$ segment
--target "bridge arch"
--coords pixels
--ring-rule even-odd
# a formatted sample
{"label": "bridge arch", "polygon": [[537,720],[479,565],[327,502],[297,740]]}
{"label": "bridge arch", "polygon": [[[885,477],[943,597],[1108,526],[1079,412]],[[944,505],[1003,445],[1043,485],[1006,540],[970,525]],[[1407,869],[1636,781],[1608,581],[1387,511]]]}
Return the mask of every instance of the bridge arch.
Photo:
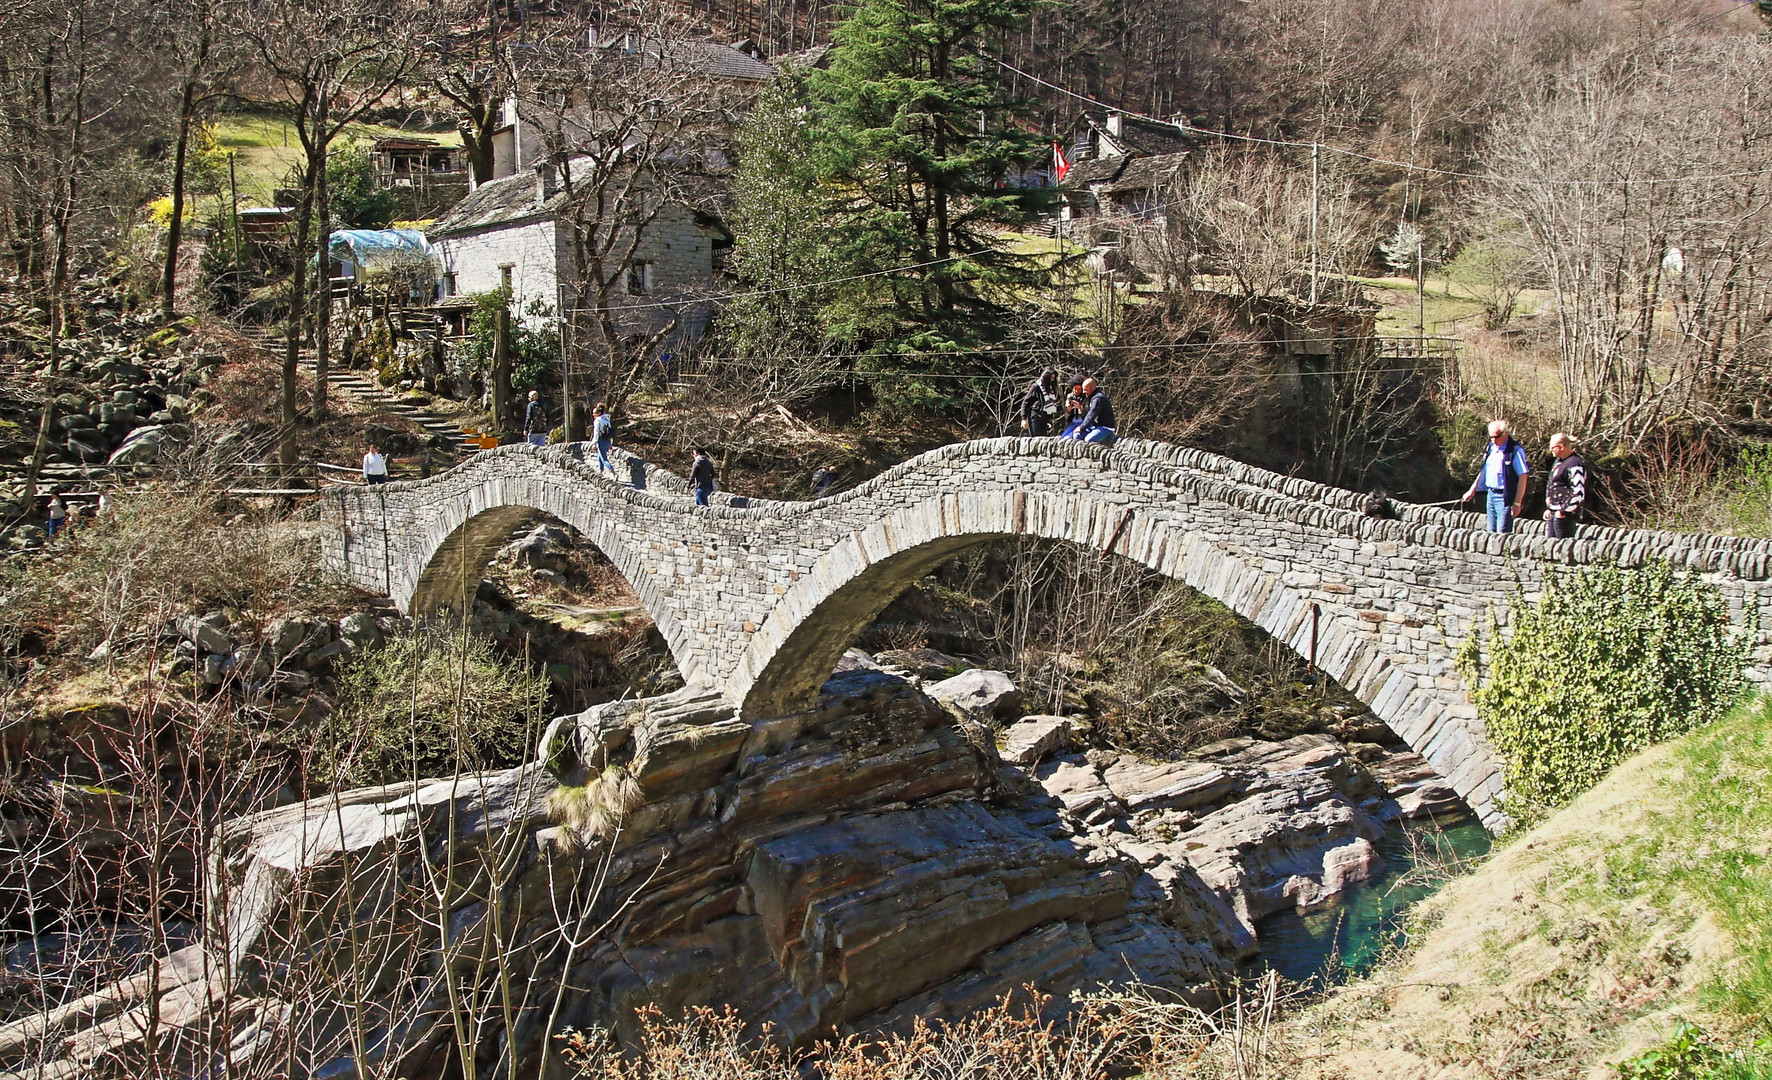
{"label": "bridge arch", "polygon": [[1056,498],[1033,493],[998,491],[956,494],[943,498],[932,515],[926,508],[907,508],[840,541],[785,596],[752,640],[734,675],[743,688],[738,698],[742,712],[758,715],[787,711],[811,702],[844,650],[906,588],[960,551],[995,539],[1023,537],[1071,543],[1104,554],[1117,554],[1202,592],[1268,632],[1375,708],[1383,700],[1394,717],[1405,708],[1430,708],[1432,695],[1416,695],[1418,679],[1404,675],[1346,615],[1318,607],[1284,582],[1281,574],[1250,563],[1197,533],[1118,503],[1081,494]]}
{"label": "bridge arch", "polygon": [[[358,547],[354,552],[349,535],[334,556],[360,584],[379,577],[387,594],[405,612],[420,617],[446,611],[466,613],[492,559],[522,522],[541,513],[569,525],[606,557],[627,582],[661,634],[686,682],[708,683],[694,636],[665,597],[655,558],[621,523],[634,495],[615,481],[574,466],[570,459],[555,460],[543,458],[526,474],[477,467],[475,461],[458,466],[456,482],[439,492],[447,497],[421,498],[430,480],[387,485],[355,495],[359,517],[366,511],[378,528],[358,531]],[[379,570],[364,574],[362,566],[379,562]]]}

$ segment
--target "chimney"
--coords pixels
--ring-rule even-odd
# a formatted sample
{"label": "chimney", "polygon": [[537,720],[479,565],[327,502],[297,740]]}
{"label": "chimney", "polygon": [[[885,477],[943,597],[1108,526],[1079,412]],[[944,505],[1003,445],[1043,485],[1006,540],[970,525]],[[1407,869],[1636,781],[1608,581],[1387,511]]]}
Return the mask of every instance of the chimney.
{"label": "chimney", "polygon": [[1106,128],[1109,135],[1117,138],[1122,136],[1123,114],[1118,111],[1108,111],[1106,118]]}
{"label": "chimney", "polygon": [[545,203],[558,192],[558,174],[553,162],[544,161],[536,165],[535,170],[537,179],[538,199],[538,204]]}

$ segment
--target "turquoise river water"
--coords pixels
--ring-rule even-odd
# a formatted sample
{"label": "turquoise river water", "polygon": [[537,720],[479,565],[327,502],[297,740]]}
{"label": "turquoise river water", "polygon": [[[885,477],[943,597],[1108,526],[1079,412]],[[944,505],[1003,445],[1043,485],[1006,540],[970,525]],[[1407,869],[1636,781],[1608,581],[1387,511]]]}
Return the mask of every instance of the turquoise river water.
{"label": "turquoise river water", "polygon": [[1255,924],[1261,952],[1248,966],[1250,975],[1272,970],[1289,980],[1338,982],[1367,973],[1390,945],[1400,943],[1404,919],[1409,907],[1432,894],[1447,881],[1441,868],[1452,860],[1468,860],[1487,853],[1492,839],[1479,823],[1471,821],[1444,827],[1414,823],[1393,823],[1379,845],[1387,869],[1379,876],[1349,890],[1340,902],[1303,916],[1290,909],[1267,917]]}

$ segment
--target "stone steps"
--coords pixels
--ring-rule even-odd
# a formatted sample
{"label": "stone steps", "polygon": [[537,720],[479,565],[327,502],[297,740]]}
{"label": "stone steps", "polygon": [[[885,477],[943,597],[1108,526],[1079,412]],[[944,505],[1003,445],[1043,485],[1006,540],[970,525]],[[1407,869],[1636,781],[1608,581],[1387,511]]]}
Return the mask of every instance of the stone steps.
{"label": "stone steps", "polygon": [[[444,440],[460,459],[477,451],[478,447],[470,443],[468,435],[459,426],[420,407],[398,399],[370,379],[351,369],[331,368],[328,374],[328,385],[341,391],[363,403],[409,420],[427,434]],[[262,350],[281,356],[286,346],[284,338],[270,331],[259,331],[249,335]],[[298,363],[310,375],[315,372],[315,357],[311,350],[303,348]]]}

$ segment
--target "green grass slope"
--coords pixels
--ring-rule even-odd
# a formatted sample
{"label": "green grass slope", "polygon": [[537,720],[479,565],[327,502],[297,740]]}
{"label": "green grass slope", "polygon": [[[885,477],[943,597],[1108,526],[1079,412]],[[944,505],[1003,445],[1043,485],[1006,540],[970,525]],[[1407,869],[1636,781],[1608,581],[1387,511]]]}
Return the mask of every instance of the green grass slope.
{"label": "green grass slope", "polygon": [[1765,1040],[1772,1027],[1772,698],[1739,707],[1726,720],[1629,760],[1578,801],[1507,844],[1478,871],[1453,883],[1419,911],[1414,948],[1290,1023],[1287,1040],[1299,1055],[1290,1075],[1323,1078],[1627,1077],[1631,1080],[1673,1080],[1772,1076]]}

